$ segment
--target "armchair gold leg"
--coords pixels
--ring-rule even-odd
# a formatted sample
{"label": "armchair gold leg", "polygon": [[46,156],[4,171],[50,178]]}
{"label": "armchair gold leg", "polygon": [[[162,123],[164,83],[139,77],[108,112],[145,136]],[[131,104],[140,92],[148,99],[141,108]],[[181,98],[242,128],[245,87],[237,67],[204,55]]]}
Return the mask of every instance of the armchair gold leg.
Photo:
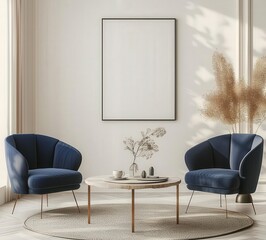
{"label": "armchair gold leg", "polygon": [[185,213],[187,213],[189,207],[193,196],[194,195],[194,191],[193,191],[190,198],[189,202],[186,209]]}
{"label": "armchair gold leg", "polygon": [[47,208],[48,206],[48,193],[46,196],[47,204]]}
{"label": "armchair gold leg", "polygon": [[256,216],[256,212],[255,207],[253,201],[253,199],[251,203],[255,214]]}
{"label": "armchair gold leg", "polygon": [[72,189],[73,196],[76,203],[76,205],[78,209],[78,210],[80,214],[80,211],[76,198],[73,190]]}
{"label": "armchair gold leg", "polygon": [[222,197],[220,193],[220,207],[222,207]]}
{"label": "armchair gold leg", "polygon": [[41,195],[41,218],[42,220],[42,216],[43,206],[43,195]]}
{"label": "armchair gold leg", "polygon": [[225,193],[225,206],[226,214],[226,218],[228,218],[227,204],[227,200],[226,195]]}
{"label": "armchair gold leg", "polygon": [[16,206],[17,201],[19,197],[19,193],[18,195],[17,193],[14,205],[12,210],[12,214],[13,214]]}

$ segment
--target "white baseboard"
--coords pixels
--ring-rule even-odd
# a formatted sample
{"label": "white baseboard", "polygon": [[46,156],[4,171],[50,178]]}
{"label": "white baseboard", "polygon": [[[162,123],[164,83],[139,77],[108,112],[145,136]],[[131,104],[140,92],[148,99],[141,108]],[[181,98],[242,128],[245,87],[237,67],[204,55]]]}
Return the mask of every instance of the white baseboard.
{"label": "white baseboard", "polygon": [[0,205],[1,205],[5,203],[6,195],[6,187],[4,186],[5,187],[0,187]]}

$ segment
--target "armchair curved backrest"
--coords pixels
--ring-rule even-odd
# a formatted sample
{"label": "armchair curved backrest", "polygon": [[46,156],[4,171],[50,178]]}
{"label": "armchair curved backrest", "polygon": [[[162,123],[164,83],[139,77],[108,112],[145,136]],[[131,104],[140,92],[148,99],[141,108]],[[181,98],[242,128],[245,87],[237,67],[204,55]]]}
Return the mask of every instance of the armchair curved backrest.
{"label": "armchair curved backrest", "polygon": [[[253,193],[256,191],[258,181],[262,163],[263,155],[263,149],[264,141],[262,137],[258,135],[255,135],[251,146],[249,151],[244,155],[242,159],[239,163],[238,167],[240,178],[241,179],[239,192],[240,194]],[[232,167],[234,167],[233,164]]]}
{"label": "armchair curved backrest", "polygon": [[[82,159],[81,153],[77,150],[69,145],[54,138],[47,136],[36,134],[16,134],[6,137],[5,142],[6,156],[7,168],[11,183],[12,189],[15,193],[21,194],[25,194],[29,193],[29,188],[28,183],[29,173],[35,169],[56,168],[60,169],[73,170],[77,171],[81,163]],[[76,176],[75,187],[79,186],[82,177],[79,172],[79,176]],[[68,187],[66,186],[60,186],[63,189]],[[57,178],[61,174],[56,173]],[[56,189],[60,189],[58,185]]]}
{"label": "armchair curved backrest", "polygon": [[239,172],[240,185],[239,188],[239,193],[243,194],[255,192],[256,189],[262,162],[263,152],[263,139],[261,136],[254,134],[226,134],[209,139],[193,147],[186,152],[185,157],[185,161],[189,171],[202,169],[217,168],[234,170]]}
{"label": "armchair curved backrest", "polygon": [[225,168],[230,169],[230,164],[229,160],[230,156],[230,148],[231,134],[226,134],[228,135],[223,135],[214,137],[196,145],[188,150],[185,155],[185,162],[187,166],[190,171],[194,170],[210,168]]}

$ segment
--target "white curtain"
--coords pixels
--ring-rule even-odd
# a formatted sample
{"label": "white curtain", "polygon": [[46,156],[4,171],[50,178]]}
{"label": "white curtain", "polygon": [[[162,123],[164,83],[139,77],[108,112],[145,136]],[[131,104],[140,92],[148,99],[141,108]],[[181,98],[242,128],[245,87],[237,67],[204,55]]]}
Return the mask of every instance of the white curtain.
{"label": "white curtain", "polygon": [[[10,201],[13,197],[10,186],[6,169],[4,147],[4,138],[10,134],[18,132],[21,132],[21,79],[22,68],[21,67],[21,61],[22,57],[21,50],[21,0],[0,0],[0,51],[0,64],[1,68],[0,75],[0,139],[1,142],[0,147],[0,187],[5,185],[5,200]],[[1,194],[3,194],[2,190]]]}
{"label": "white curtain", "polygon": [[8,0],[4,1],[0,1],[0,143],[1,141],[0,148],[0,196],[1,202],[5,201],[5,188],[7,181],[7,175],[5,162],[4,145],[4,139],[8,133],[8,102],[9,91],[8,80],[9,76],[8,65],[9,58],[8,57]]}

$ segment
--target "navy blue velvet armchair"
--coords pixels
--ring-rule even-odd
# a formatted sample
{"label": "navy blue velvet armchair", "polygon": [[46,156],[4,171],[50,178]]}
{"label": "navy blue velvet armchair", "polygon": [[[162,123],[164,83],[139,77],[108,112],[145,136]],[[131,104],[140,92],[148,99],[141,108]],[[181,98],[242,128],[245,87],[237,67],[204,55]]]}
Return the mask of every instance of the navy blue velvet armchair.
{"label": "navy blue velvet armchair", "polygon": [[[221,194],[225,195],[225,201],[227,194],[238,194],[236,200],[238,202],[251,202],[256,215],[251,193],[255,193],[261,168],[263,153],[263,139],[261,136],[253,134],[228,134],[212,138],[197,145],[188,150],[185,155],[185,162],[189,170],[185,176],[185,181],[187,185],[187,188],[193,191],[187,207],[187,211],[191,201],[194,191],[200,191]],[[227,208],[226,210],[226,217],[227,215]]]}
{"label": "navy blue velvet armchair", "polygon": [[77,171],[82,161],[82,155],[78,150],[63,142],[51,137],[37,134],[16,134],[6,137],[5,142],[6,158],[7,168],[13,192],[17,194],[17,198],[14,205],[12,213],[13,214],[18,197],[21,194],[41,194],[41,218],[42,216],[43,194],[47,195],[47,203],[48,201],[48,194],[58,192],[72,190],[73,195],[77,206],[79,208],[73,191],[79,188],[82,180],[82,176],[80,172]]}

